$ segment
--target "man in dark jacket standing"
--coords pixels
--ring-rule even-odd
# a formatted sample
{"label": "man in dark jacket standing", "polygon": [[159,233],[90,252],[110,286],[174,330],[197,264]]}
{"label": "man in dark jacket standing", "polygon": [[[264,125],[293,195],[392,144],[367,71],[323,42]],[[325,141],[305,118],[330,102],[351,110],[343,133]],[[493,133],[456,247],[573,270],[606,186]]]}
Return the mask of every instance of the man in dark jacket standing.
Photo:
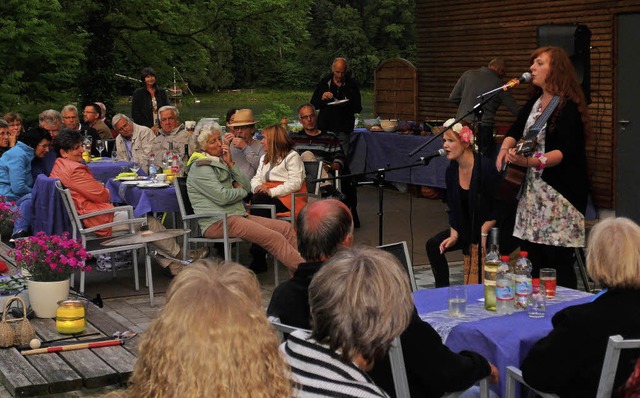
{"label": "man in dark jacket standing", "polygon": [[349,158],[349,144],[350,134],[354,128],[355,118],[354,114],[362,111],[361,97],[358,85],[354,79],[347,75],[347,61],[343,58],[336,58],[332,65],[332,74],[323,78],[318,84],[315,89],[310,102],[319,110],[318,121],[318,128],[323,131],[327,131],[335,133],[338,137],[342,145],[345,156]]}

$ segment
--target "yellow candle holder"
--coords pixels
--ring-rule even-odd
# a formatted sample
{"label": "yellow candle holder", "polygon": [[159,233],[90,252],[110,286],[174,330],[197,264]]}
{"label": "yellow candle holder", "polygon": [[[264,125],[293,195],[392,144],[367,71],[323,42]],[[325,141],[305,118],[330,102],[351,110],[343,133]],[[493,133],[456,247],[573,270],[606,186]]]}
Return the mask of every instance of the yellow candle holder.
{"label": "yellow candle holder", "polygon": [[62,334],[74,334],[83,332],[85,327],[85,309],[84,302],[80,300],[65,300],[58,303],[58,308],[56,312],[56,330]]}

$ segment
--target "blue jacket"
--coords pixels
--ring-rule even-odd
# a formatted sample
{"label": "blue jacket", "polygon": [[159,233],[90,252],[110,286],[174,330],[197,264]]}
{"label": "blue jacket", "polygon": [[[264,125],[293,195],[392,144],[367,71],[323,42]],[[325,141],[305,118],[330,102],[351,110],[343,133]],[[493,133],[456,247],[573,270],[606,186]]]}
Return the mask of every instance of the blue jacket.
{"label": "blue jacket", "polygon": [[22,142],[18,141],[15,146],[6,152],[0,159],[0,196],[5,196],[8,201],[14,201],[31,192],[34,182],[31,170],[31,163],[35,155],[34,149],[30,147]]}

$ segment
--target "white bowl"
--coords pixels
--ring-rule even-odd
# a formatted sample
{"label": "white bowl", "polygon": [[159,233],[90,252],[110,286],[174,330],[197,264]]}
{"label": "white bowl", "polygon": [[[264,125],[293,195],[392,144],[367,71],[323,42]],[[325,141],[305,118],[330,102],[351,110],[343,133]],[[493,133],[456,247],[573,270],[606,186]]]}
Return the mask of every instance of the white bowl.
{"label": "white bowl", "polygon": [[398,125],[398,121],[395,119],[392,119],[388,120],[381,120],[380,123],[381,126],[385,132],[395,132],[397,129]]}

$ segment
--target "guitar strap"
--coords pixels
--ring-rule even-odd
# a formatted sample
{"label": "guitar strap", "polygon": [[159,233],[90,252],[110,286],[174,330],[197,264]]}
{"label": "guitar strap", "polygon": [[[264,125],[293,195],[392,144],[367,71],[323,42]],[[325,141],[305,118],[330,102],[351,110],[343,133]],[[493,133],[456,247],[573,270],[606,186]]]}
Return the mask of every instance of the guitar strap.
{"label": "guitar strap", "polygon": [[534,125],[527,131],[523,138],[527,140],[535,138],[559,103],[560,99],[559,95],[555,95],[550,102],[541,115],[536,121]]}

